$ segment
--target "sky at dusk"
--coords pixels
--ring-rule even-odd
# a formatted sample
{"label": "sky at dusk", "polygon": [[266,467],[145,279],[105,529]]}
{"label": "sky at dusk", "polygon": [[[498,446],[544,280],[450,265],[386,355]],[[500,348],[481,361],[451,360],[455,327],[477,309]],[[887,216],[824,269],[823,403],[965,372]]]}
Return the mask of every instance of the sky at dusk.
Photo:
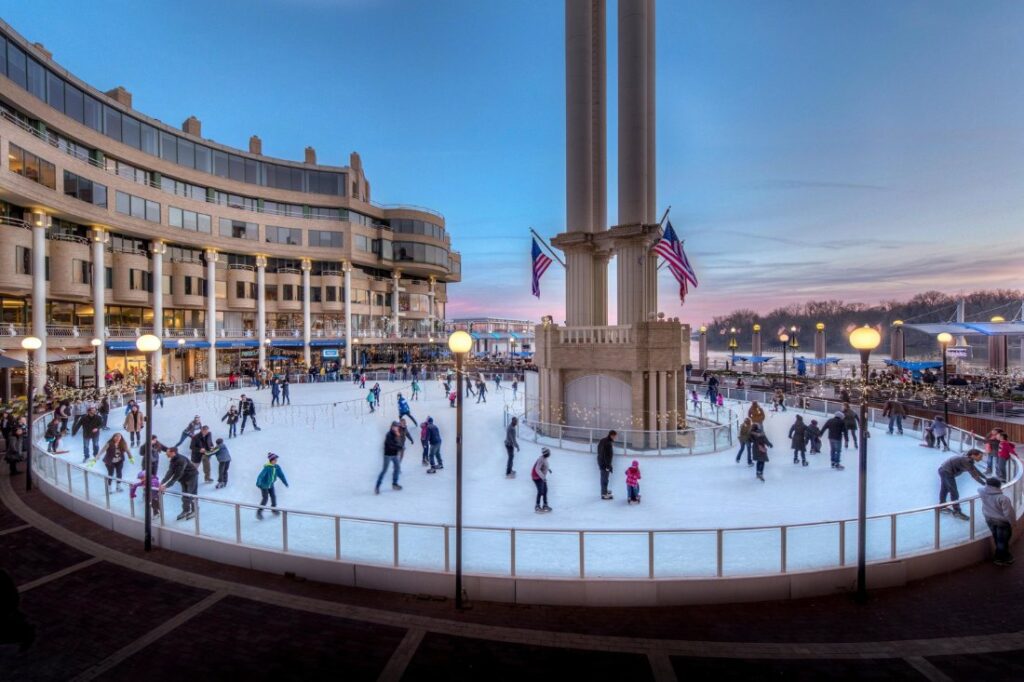
{"label": "sky at dusk", "polygon": [[[762,311],[806,299],[838,298],[869,302],[935,289],[950,291],[1024,286],[1024,53],[1023,2],[703,0],[659,0],[657,10],[658,204],[667,208],[702,282],[681,308],[670,274],[660,275],[660,309],[695,325],[740,306]],[[462,252],[464,281],[450,290],[449,317],[474,314],[562,319],[564,275],[556,264],[545,277],[540,301],[530,296],[529,225],[550,238],[565,228],[564,14],[559,0],[265,0],[76,2],[0,0],[0,16],[28,39],[45,43],[58,63],[101,90],[124,84],[138,110],[177,126],[191,114],[202,120],[204,136],[243,149],[259,133],[265,154],[300,160],[305,145],[316,147],[320,161],[344,166],[351,150],[360,152],[377,201],[428,205],[444,212],[454,247]],[[608,0],[608,131],[616,131],[615,0]],[[608,142],[609,221],[615,223],[616,149],[614,136]],[[614,303],[614,261],[608,299]]]}

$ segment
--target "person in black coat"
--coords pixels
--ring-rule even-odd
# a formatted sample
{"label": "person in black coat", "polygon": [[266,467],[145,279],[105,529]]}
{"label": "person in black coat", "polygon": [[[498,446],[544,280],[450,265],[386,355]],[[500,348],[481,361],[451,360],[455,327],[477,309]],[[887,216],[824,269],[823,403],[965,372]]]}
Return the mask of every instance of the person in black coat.
{"label": "person in black coat", "polygon": [[204,482],[213,482],[211,475],[211,466],[207,453],[213,450],[214,446],[213,438],[208,426],[203,425],[197,434],[193,435],[190,445],[191,462],[194,464],[202,464],[204,478]]}
{"label": "person in black coat", "polygon": [[609,477],[613,470],[613,450],[615,439],[617,435],[616,431],[610,430],[607,435],[599,441],[597,448],[597,461],[600,472],[601,488],[601,498],[606,501],[614,498],[608,487]]}
{"label": "person in black coat", "polygon": [[182,510],[176,520],[192,518],[195,514],[196,502],[193,496],[197,494],[198,484],[198,471],[187,456],[178,453],[177,448],[171,447],[166,452],[168,459],[168,470],[161,482],[160,491],[164,492],[169,486],[179,483],[181,487]]}
{"label": "person in black coat", "polygon": [[256,405],[252,399],[242,393],[239,403],[239,410],[242,416],[242,420],[240,429],[240,433],[244,434],[245,427],[248,421],[251,420],[254,430],[259,431],[261,430],[256,421]]}
{"label": "person in black coat", "polygon": [[794,454],[793,459],[794,464],[802,462],[802,466],[807,466],[806,453],[806,449],[808,437],[808,428],[801,415],[797,415],[794,423],[791,427],[788,434],[791,439],[791,445]]}
{"label": "person in black coat", "polygon": [[[87,411],[76,423],[72,431],[73,436],[80,429],[83,435],[83,463],[87,461],[90,457],[94,457],[98,456],[99,450],[99,436],[100,432],[103,427],[103,422],[95,407],[90,406]],[[92,446],[92,453],[90,456],[90,443]]]}
{"label": "person in black coat", "polygon": [[139,453],[142,465],[145,466],[145,456],[150,453],[150,476],[158,476],[159,455],[167,451],[168,448],[161,443],[156,435],[152,435],[149,443],[143,443],[139,448]]}
{"label": "person in black coat", "polygon": [[756,463],[756,477],[763,482],[765,481],[763,474],[765,463],[769,462],[768,449],[774,446],[768,439],[761,425],[755,424],[751,429],[750,435],[753,452],[753,458]]}
{"label": "person in black coat", "polygon": [[845,416],[842,411],[838,411],[823,425],[823,431],[827,436],[830,444],[831,468],[842,470],[844,467],[840,464],[842,448],[843,437],[846,432]]}

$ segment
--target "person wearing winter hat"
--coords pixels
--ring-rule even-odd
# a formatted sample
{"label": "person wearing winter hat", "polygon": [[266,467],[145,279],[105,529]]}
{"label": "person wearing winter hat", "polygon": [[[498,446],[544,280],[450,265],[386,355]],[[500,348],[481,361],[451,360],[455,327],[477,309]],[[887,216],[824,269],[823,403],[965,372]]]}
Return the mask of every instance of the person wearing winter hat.
{"label": "person wearing winter hat", "polygon": [[389,467],[392,467],[392,488],[397,491],[403,490],[398,482],[400,474],[400,456],[404,448],[406,434],[403,434],[401,424],[397,421],[393,421],[383,443],[383,465],[375,485],[375,494],[380,494],[380,486]]}
{"label": "person wearing winter hat", "polygon": [[628,504],[640,503],[639,482],[641,476],[638,461],[633,459],[632,465],[626,469],[625,473],[627,489],[627,500]]}
{"label": "person wearing winter hat", "polygon": [[773,445],[768,439],[761,425],[756,424],[751,429],[750,436],[753,452],[753,459],[756,464],[756,478],[764,482],[765,480],[763,474],[765,465],[769,460],[768,451]]}
{"label": "person wearing winter hat", "polygon": [[980,498],[982,502],[982,511],[992,536],[995,548],[993,556],[993,563],[1000,566],[1008,566],[1015,562],[1009,550],[1013,523],[1017,517],[1010,498],[1002,490],[1002,483],[999,478],[991,477],[985,481],[985,486],[979,489]]}
{"label": "person wearing winter hat", "polygon": [[431,416],[426,419],[428,425],[427,434],[427,438],[429,446],[429,457],[430,467],[426,473],[433,474],[444,468],[440,451],[442,440],[439,429]]}
{"label": "person wearing winter hat", "polygon": [[257,478],[256,484],[261,492],[261,503],[256,515],[258,519],[263,519],[263,509],[269,498],[273,514],[278,516],[279,512],[276,509],[276,496],[275,483],[279,478],[286,487],[290,487],[282,469],[277,463],[279,457],[274,453],[268,453],[268,461],[264,465]]}
{"label": "person wearing winter hat", "polygon": [[842,411],[837,411],[822,427],[823,433],[826,433],[830,444],[831,465],[833,469],[841,470],[844,468],[840,463],[841,457],[843,438],[846,431],[845,416]]}
{"label": "person wearing winter hat", "polygon": [[536,461],[531,472],[531,476],[537,491],[535,505],[535,511],[539,513],[546,513],[552,511],[548,505],[547,490],[547,477],[551,472],[548,462],[551,453],[547,447],[541,449],[541,455]]}

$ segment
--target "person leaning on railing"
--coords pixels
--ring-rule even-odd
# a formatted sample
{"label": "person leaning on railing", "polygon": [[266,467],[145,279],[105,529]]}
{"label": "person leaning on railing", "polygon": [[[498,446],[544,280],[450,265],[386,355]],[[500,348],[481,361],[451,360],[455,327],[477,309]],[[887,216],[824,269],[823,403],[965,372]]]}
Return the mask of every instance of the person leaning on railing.
{"label": "person leaning on railing", "polygon": [[956,478],[963,473],[967,473],[982,485],[986,485],[986,478],[976,469],[976,464],[981,461],[983,452],[973,447],[965,455],[956,455],[948,459],[939,467],[938,472],[940,480],[940,504],[944,504],[948,496],[952,504],[947,507],[943,507],[941,511],[951,513],[958,519],[965,520],[969,519],[962,511],[958,503],[959,497]]}

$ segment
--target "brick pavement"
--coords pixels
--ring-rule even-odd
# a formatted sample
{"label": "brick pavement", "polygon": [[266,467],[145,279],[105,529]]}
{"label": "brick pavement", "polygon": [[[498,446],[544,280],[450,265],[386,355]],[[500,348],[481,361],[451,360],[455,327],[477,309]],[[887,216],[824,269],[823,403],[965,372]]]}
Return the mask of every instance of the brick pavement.
{"label": "brick pavement", "polygon": [[[301,581],[223,565],[161,550],[145,555],[139,542],[103,529],[59,507],[39,493],[18,492],[17,501],[77,537],[96,542],[112,554],[107,559],[31,589],[23,595],[23,609],[39,629],[39,642],[29,654],[17,656],[0,646],[0,679],[68,678],[115,657],[99,679],[122,679],[144,675],[149,679],[180,678],[181,669],[219,679],[239,671],[248,678],[323,676],[331,671],[348,671],[346,679],[375,679],[387,666],[414,619],[428,617],[450,625],[447,632],[426,632],[401,661],[407,679],[421,679],[442,668],[450,679],[549,678],[547,674],[569,666],[590,677],[683,678],[741,675],[755,679],[817,679],[823,676],[900,679],[972,679],[995,676],[1020,679],[1020,651],[985,653],[986,638],[967,641],[962,636],[991,633],[1002,648],[1024,649],[1019,639],[999,639],[998,633],[1024,633],[1024,570],[981,565],[902,588],[874,592],[869,604],[861,606],[843,596],[790,602],[651,609],[566,608],[477,603],[467,612],[455,613],[450,602]],[[90,556],[33,527],[0,535],[0,563],[20,585],[75,564]],[[273,603],[232,596],[217,601],[178,626],[172,620],[213,593],[200,585],[212,578],[282,596]],[[198,577],[187,585],[124,567],[139,558]],[[388,625],[353,620],[334,613],[355,607],[393,614]],[[643,647],[665,648],[657,658],[635,648],[608,651],[594,636],[617,636],[614,647],[647,636]],[[899,640],[923,639],[929,658],[915,668],[909,648]],[[14,529],[26,522],[0,504],[0,523]],[[180,666],[152,667],[152,661],[174,656],[174,651],[183,652]],[[508,640],[511,627],[527,634],[520,641]],[[822,655],[814,643],[838,643]],[[873,642],[875,654],[865,654],[859,642]],[[959,646],[969,653],[942,656]],[[119,655],[136,644],[138,653]]]}

